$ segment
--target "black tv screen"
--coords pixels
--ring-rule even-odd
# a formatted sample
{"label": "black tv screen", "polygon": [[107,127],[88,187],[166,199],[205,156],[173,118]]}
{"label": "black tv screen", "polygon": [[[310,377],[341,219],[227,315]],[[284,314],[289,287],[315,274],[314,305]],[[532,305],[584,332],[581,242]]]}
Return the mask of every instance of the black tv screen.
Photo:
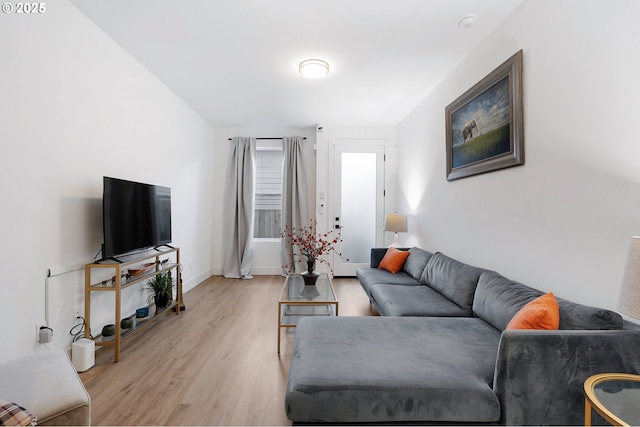
{"label": "black tv screen", "polygon": [[167,244],[171,242],[171,188],[107,177],[103,177],[104,188],[103,195],[103,224],[104,242],[102,250],[102,258],[109,258],[126,253]]}

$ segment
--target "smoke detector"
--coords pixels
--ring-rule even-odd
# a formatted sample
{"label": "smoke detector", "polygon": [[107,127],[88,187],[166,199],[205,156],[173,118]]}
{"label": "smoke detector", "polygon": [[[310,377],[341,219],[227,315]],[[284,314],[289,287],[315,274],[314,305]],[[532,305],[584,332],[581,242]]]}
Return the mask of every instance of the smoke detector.
{"label": "smoke detector", "polygon": [[477,19],[475,15],[467,15],[460,19],[458,23],[458,26],[462,28],[467,28],[471,27],[475,23]]}

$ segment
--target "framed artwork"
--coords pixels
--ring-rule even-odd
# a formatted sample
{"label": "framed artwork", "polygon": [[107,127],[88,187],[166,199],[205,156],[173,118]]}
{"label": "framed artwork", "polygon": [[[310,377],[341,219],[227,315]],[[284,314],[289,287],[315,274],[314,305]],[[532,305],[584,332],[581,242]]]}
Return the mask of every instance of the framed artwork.
{"label": "framed artwork", "polygon": [[523,54],[521,50],[510,58],[445,108],[446,120],[446,156],[448,181],[524,164],[524,145],[522,83],[522,72]]}

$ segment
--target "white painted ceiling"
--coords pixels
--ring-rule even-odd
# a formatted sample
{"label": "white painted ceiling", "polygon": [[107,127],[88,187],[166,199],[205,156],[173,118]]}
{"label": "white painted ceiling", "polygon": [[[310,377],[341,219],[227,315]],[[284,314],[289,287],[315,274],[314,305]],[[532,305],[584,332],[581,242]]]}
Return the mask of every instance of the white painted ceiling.
{"label": "white painted ceiling", "polygon": [[[476,46],[520,4],[522,0],[71,0],[73,4],[211,124],[216,127],[256,126],[303,127],[315,125],[354,126],[393,126],[398,124]],[[298,63],[308,58],[320,58],[330,63],[330,76],[320,80],[308,80],[298,74]],[[470,13],[477,17],[477,23],[469,28],[458,27],[458,20]]]}

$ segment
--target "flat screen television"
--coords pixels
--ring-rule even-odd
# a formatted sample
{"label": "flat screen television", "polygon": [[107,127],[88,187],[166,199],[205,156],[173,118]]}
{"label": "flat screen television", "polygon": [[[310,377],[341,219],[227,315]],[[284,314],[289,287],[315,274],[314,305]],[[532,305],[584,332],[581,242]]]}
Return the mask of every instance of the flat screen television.
{"label": "flat screen television", "polygon": [[103,177],[103,226],[104,242],[102,248],[102,255],[104,259],[171,243],[171,188],[135,182],[108,177]]}

